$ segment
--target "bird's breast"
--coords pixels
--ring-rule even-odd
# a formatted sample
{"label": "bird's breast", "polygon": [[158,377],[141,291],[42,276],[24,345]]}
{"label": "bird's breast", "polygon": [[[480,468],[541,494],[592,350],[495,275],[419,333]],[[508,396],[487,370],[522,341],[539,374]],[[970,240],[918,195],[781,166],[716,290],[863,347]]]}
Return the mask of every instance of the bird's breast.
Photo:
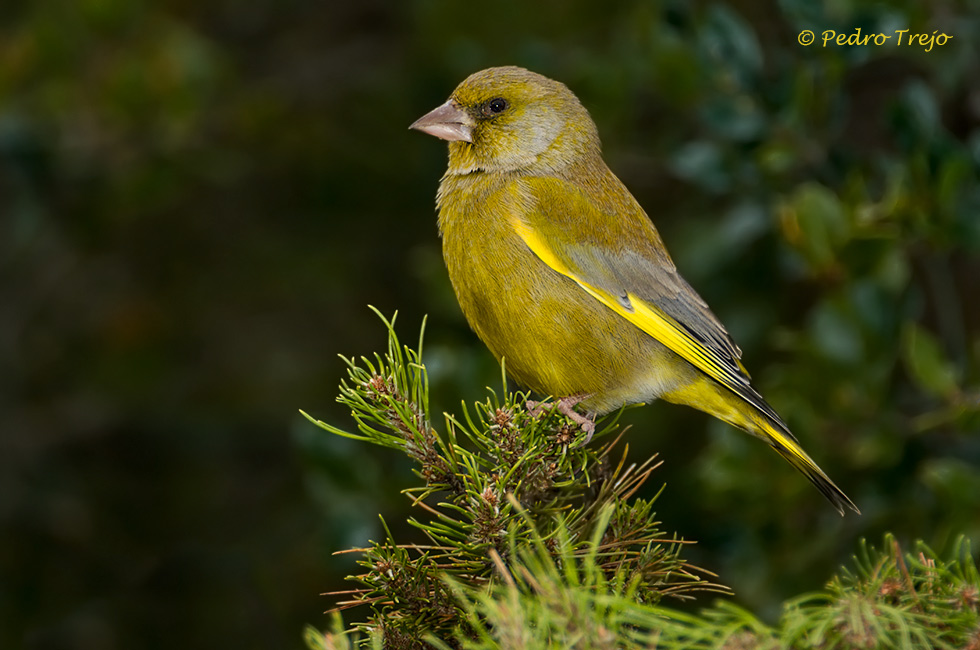
{"label": "bird's breast", "polygon": [[477,174],[443,181],[439,197],[439,223],[445,262],[464,317],[498,360],[504,358],[508,375],[521,385],[546,395],[561,396],[588,394],[596,396],[590,407],[603,412],[628,402],[649,399],[661,391],[638,376],[657,376],[654,366],[661,365],[664,352],[662,346],[581,289],[575,281],[552,270],[529,249],[512,225],[522,212],[535,209],[535,199],[522,191],[519,181],[504,182]]}

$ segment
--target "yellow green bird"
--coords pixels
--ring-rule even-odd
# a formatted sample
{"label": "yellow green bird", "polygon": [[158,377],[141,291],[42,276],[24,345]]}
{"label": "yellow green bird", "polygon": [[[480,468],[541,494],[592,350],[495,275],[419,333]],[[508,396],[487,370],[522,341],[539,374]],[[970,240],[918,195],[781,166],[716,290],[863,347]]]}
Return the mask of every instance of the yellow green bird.
{"label": "yellow green bird", "polygon": [[[596,125],[575,95],[563,84],[519,67],[495,67],[472,74],[455,89],[448,101],[413,123],[411,127],[449,142],[449,164],[437,193],[438,219],[445,262],[462,311],[473,329],[518,384],[558,399],[556,406],[592,433],[594,416],[629,404],[660,399],[697,408],[763,439],[809,479],[843,515],[844,507],[859,510],[802,449],[781,418],[751,386],[740,351],[704,301],[678,273],[657,230],[643,209],[603,160]],[[589,417],[573,410],[579,404]]]}

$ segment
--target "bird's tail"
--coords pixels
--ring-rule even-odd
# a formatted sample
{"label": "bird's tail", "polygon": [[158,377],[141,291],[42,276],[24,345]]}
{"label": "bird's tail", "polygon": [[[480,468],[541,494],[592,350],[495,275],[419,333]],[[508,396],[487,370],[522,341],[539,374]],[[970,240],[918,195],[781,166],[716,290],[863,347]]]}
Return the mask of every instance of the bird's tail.
{"label": "bird's tail", "polygon": [[833,482],[805,452],[776,413],[756,391],[746,385],[738,394],[704,375],[701,379],[660,397],[668,401],[689,405],[711,414],[764,440],[794,467],[802,473],[830,502],[843,516],[847,507],[860,515],[859,509]]}
{"label": "bird's tail", "polygon": [[761,417],[754,421],[762,431],[753,433],[760,434],[769,443],[771,447],[806,477],[843,516],[847,507],[860,515],[860,511],[850,499],[820,468],[801,447],[785,425],[779,421],[773,422],[770,418],[760,413]]}

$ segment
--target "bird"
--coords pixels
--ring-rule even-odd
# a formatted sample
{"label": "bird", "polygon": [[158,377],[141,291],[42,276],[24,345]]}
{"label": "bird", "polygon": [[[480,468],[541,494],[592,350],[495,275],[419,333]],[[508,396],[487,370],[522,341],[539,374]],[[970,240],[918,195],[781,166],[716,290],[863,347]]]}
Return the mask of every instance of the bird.
{"label": "bird", "polygon": [[[455,88],[448,100],[408,127],[448,142],[448,166],[437,191],[438,226],[444,261],[462,312],[471,327],[517,384],[557,400],[552,405],[581,426],[590,440],[595,417],[630,404],[660,400],[691,406],[762,439],[812,483],[840,513],[860,510],[811,459],[777,413],[750,384],[740,350],[708,305],[679,273],[650,217],[603,160],[597,127],[585,107],[565,84],[520,67],[503,65],[472,73]],[[529,402],[529,408],[541,409],[540,403]]]}

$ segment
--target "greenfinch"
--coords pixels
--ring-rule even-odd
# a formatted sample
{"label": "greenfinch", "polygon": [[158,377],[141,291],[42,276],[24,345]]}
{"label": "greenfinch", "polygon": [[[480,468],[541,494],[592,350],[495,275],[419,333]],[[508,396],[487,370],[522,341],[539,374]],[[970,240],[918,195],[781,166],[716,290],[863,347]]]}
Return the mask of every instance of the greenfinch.
{"label": "greenfinch", "polygon": [[[659,399],[695,407],[760,438],[806,476],[843,515],[845,507],[860,511],[810,458],[772,407],[752,388],[738,347],[704,301],[679,274],[650,218],[602,159],[598,131],[587,110],[564,84],[518,67],[495,67],[472,74],[455,89],[448,101],[414,122],[410,127],[449,142],[449,162],[437,193],[438,225],[447,269],[462,311],[472,328],[518,384],[557,399],[555,406],[580,423],[591,437],[595,416],[629,404]],[[574,411],[577,404],[588,416]]]}

